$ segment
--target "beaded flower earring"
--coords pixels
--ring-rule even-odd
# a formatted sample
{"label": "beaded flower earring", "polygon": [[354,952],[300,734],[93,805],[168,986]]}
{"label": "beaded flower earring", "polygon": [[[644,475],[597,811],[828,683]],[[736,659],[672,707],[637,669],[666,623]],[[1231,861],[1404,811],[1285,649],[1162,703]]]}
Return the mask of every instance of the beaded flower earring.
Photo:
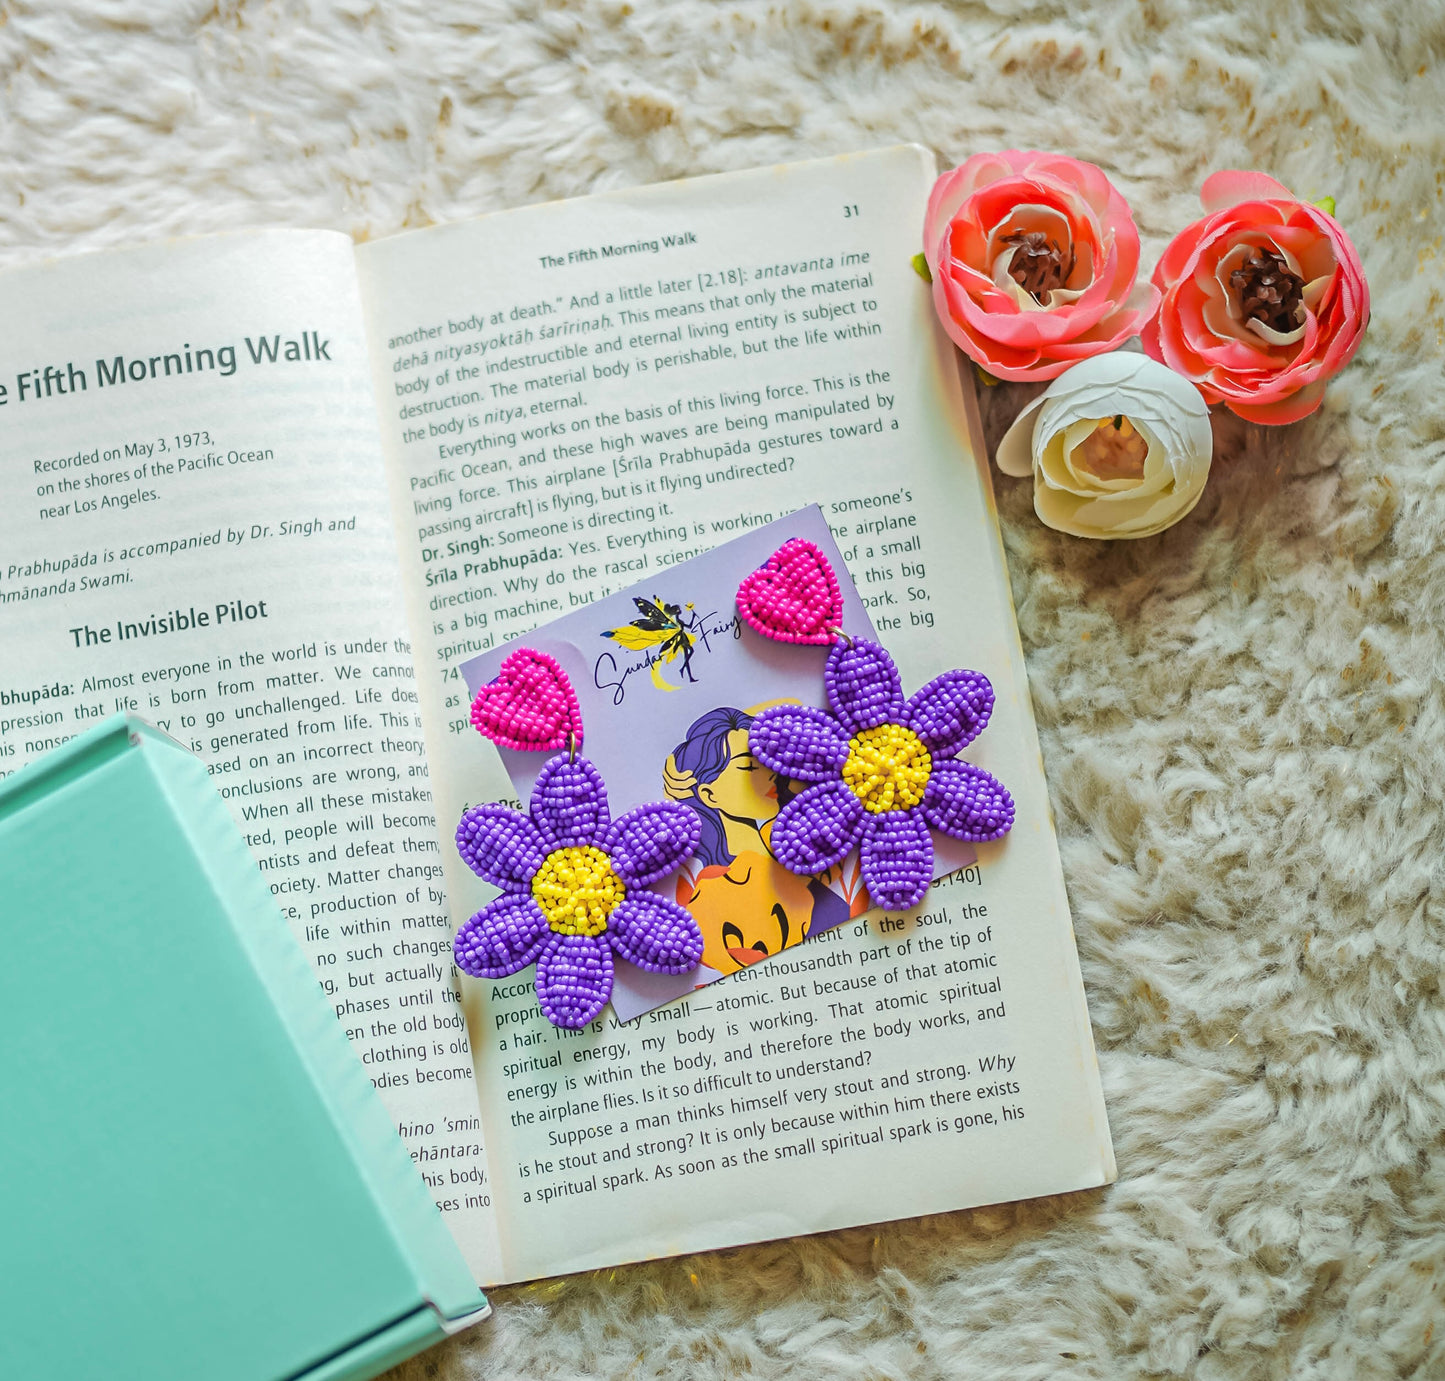
{"label": "beaded flower earring", "polygon": [[501,980],[536,962],[536,994],[543,1014],[556,1026],[580,1030],[595,1018],[611,996],[614,975],[613,954],[653,973],[683,974],[699,966],[704,938],[687,910],[647,888],[677,868],[697,847],[700,829],[696,814],[680,802],[645,803],[612,821],[604,781],[592,762],[580,755],[582,728],[579,703],[564,669],[549,655],[522,647],[504,659],[497,680],[482,687],[471,707],[471,723],[486,737],[504,747],[521,750],[564,750],[545,764],[534,785],[527,815],[497,804],[476,805],[463,815],[456,834],[457,849],[473,872],[503,892],[459,929],[452,947],[458,968],[473,976]]}
{"label": "beaded flower earring", "polygon": [[859,848],[862,879],[874,904],[888,911],[908,910],[922,902],[933,876],[934,853],[930,827],[960,840],[980,842],[1000,838],[1012,827],[1015,807],[1009,792],[989,773],[955,757],[987,725],[995,700],[989,680],[979,672],[955,669],[937,677],[905,701],[896,664],[877,642],[849,637],[841,628],[843,605],[839,582],[824,553],[814,543],[795,537],[743,581],[736,596],[740,616],[758,634],[781,642],[831,647],[823,673],[829,711],[800,706],[777,706],[760,712],[749,729],[751,754],[772,771],[812,784],[778,811],[770,838],[775,857],[790,872],[811,876],[834,866],[852,849]]}

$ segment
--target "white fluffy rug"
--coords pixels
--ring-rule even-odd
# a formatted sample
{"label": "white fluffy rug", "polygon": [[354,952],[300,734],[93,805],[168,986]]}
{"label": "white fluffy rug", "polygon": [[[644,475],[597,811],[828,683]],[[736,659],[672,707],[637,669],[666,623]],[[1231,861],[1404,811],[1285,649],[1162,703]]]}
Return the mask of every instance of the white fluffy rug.
{"label": "white fluffy rug", "polygon": [[[1121,1176],[1110,1191],[859,1230],[498,1292],[495,1320],[393,1372],[393,1377],[1121,1378],[1445,1377],[1445,691],[1445,394],[1442,353],[1445,4],[1438,0],[1263,0],[1228,11],[1213,0],[1101,0],[1092,7],[990,0],[928,5],[479,0],[307,5],[298,0],[0,0],[0,262],[245,224],[329,225],[367,236],[542,198],[916,138],[955,158],[996,146],[1054,148],[1101,163],[1137,209],[1149,266],[1170,232],[1197,216],[1196,188],[1211,168],[1260,167],[1312,198],[1332,192],[1373,284],[1376,315],[1362,351],[1314,418],[1280,431],[1216,419],[1217,464],[1203,503],[1180,528],[1136,544],[1085,544],[1040,529],[1023,482],[998,487]],[[995,438],[1021,397],[997,388],[986,399]]]}

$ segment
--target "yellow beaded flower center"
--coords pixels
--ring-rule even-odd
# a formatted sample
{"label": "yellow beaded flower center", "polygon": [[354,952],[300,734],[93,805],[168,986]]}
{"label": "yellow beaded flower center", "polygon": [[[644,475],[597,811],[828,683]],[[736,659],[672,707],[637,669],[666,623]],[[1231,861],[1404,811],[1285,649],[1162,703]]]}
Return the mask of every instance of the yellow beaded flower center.
{"label": "yellow beaded flower center", "polygon": [[919,804],[931,773],[931,755],[917,735],[906,727],[896,724],[886,724],[860,732],[850,740],[848,756],[842,770],[842,779],[870,812],[877,813],[909,809]]}
{"label": "yellow beaded flower center", "polygon": [[570,846],[551,852],[532,880],[532,894],[546,917],[552,931],[560,934],[597,936],[606,930],[608,917],[626,896],[624,884],[614,871],[607,855],[593,846]]}

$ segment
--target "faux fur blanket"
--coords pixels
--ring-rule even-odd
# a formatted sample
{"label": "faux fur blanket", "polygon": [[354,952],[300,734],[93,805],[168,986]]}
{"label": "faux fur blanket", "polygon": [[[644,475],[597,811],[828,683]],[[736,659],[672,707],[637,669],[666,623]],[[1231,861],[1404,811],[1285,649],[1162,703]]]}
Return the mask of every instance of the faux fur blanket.
{"label": "faux fur blanket", "polygon": [[[1445,5],[1439,0],[1096,0],[961,0],[954,5],[484,0],[254,0],[0,0],[0,262],[249,224],[331,225],[365,237],[533,200],[912,139],[958,159],[990,147],[1052,148],[1102,164],[1137,211],[1149,269],[1168,236],[1198,215],[1197,187],[1213,168],[1261,168],[1312,199],[1331,193],[1369,273],[1376,310],[1364,347],[1312,419],[1272,431],[1217,417],[1215,473],[1195,514],[1164,535],[1131,544],[1064,539],[1036,523],[1026,482],[998,480],[1006,539],[1121,1173],[1108,1191],[862,1229],[497,1292],[495,1320],[393,1372],[394,1381],[426,1377],[1201,1378],[1445,1377],[1445,690],[1445,396],[1442,368]],[[994,439],[1026,395],[1006,386],[985,399]]]}

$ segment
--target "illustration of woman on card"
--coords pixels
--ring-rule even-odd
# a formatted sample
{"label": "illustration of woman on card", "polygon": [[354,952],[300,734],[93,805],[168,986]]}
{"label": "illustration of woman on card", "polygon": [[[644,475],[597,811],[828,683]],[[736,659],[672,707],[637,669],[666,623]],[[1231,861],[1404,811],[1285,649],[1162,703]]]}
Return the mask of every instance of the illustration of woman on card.
{"label": "illustration of woman on card", "polygon": [[847,859],[826,878],[808,879],[791,874],[774,860],[768,843],[774,817],[797,790],[789,779],[778,776],[751,756],[747,730],[763,704],[746,711],[720,706],[697,719],[667,761],[663,775],[667,796],[691,806],[701,820],[701,841],[691,861],[679,875],[677,898],[697,920],[704,938],[703,963],[723,974],[735,972],[834,925],[865,909],[868,901],[857,879],[857,858]]}

